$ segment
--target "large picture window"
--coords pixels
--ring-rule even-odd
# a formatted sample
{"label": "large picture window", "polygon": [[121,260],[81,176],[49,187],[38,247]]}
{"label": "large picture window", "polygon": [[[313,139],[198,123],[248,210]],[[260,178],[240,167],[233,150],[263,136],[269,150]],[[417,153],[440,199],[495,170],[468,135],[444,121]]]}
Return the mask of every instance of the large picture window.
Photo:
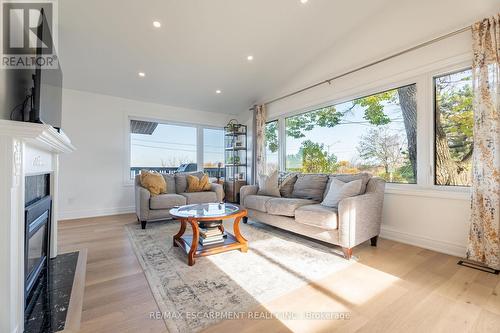
{"label": "large picture window", "polygon": [[222,128],[212,128],[207,126],[193,125],[183,125],[130,119],[130,178],[133,179],[143,169],[153,170],[162,173],[188,172],[202,170],[211,177],[224,177],[224,132]]}
{"label": "large picture window", "polygon": [[417,126],[416,84],[412,84],[358,99],[290,117],[285,119],[286,143],[286,170],[291,171],[298,171],[306,173],[355,173],[367,171],[394,183],[416,183],[417,165],[417,142],[416,138]]}
{"label": "large picture window", "polygon": [[279,169],[279,142],[278,121],[277,120],[266,123],[265,133],[266,143],[265,141],[266,147],[266,152],[265,150],[266,158],[266,173],[269,174],[274,171]]}
{"label": "large picture window", "polygon": [[472,74],[471,69],[440,76],[434,78],[435,118],[435,143],[434,147],[435,173],[435,185],[460,186],[471,186],[471,174],[473,142],[473,107]]}

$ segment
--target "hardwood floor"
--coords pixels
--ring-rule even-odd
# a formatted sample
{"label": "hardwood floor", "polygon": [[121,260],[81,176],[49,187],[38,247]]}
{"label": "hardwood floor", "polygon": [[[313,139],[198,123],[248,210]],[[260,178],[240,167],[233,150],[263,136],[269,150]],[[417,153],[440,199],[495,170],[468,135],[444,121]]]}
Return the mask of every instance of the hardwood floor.
{"label": "hardwood floor", "polygon": [[[225,321],[208,328],[206,332],[417,332],[500,332],[500,277],[457,265],[458,258],[379,238],[377,249],[367,243],[354,249],[354,256],[360,260],[343,270],[318,281],[314,281],[252,311],[259,315],[266,313],[294,313],[299,315],[324,316],[319,320],[292,319],[240,320]],[[60,222],[59,247],[63,252],[78,248],[88,248],[88,258],[81,328],[81,332],[167,332],[163,321],[150,319],[150,313],[158,309],[145,277],[128,240],[124,225],[135,222],[135,215],[128,214],[116,216],[66,221]],[[339,320],[330,318],[335,312],[348,314],[349,319]]]}

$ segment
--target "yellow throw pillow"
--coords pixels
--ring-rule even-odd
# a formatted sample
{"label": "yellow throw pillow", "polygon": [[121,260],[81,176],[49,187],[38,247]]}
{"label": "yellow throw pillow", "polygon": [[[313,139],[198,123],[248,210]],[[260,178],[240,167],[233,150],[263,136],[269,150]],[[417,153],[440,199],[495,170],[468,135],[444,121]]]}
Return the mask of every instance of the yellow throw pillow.
{"label": "yellow throw pillow", "polygon": [[188,186],[187,188],[187,192],[196,192],[209,191],[211,188],[211,184],[209,180],[208,174],[204,174],[202,178],[201,179],[196,176],[191,175],[187,175],[186,179],[187,179]]}
{"label": "yellow throw pillow", "polygon": [[158,195],[162,193],[167,193],[167,188],[166,181],[162,175],[156,172],[142,171],[140,175],[140,179],[141,185],[149,191],[153,195]]}

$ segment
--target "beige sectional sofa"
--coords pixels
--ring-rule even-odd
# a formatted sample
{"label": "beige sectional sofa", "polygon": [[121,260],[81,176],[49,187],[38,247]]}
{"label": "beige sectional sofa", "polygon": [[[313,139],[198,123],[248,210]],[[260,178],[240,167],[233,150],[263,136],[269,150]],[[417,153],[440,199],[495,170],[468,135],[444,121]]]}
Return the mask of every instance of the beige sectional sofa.
{"label": "beige sectional sofa", "polygon": [[167,193],[154,196],[145,188],[141,186],[139,174],[135,178],[135,202],[137,219],[141,222],[142,229],[145,229],[147,222],[157,220],[162,220],[171,218],[169,211],[176,206],[192,204],[222,202],[224,198],[224,191],[222,185],[213,183],[210,191],[186,193],[187,183],[186,176],[189,174],[194,175],[199,177],[204,176],[202,172],[188,173],[166,174],[163,175],[167,184]]}
{"label": "beige sectional sofa", "polygon": [[[321,175],[317,174],[305,175],[293,175],[289,177],[286,185],[288,193],[283,192],[284,183],[280,189],[281,197],[272,197],[258,194],[259,187],[255,185],[243,186],[240,191],[241,204],[246,208],[251,219],[283,229],[342,247],[345,256],[348,260],[352,253],[352,248],[368,240],[375,247],[380,230],[385,184],[384,180],[366,173],[362,173],[355,175]],[[336,208],[327,207],[320,204],[328,191],[333,178],[346,182],[362,179],[362,189],[358,195],[341,200]],[[290,184],[291,177],[301,177],[300,186],[305,188],[297,189],[298,182]]]}

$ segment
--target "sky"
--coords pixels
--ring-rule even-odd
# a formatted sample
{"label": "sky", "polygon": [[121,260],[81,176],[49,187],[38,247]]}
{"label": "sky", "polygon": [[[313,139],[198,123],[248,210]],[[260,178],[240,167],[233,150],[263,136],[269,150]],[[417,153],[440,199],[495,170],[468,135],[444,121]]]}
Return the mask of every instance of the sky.
{"label": "sky", "polygon": [[[197,131],[196,127],[183,126],[164,124],[159,124],[152,135],[136,134],[131,134],[131,167],[159,167],[163,166],[178,167],[180,163],[195,163],[197,151],[196,145]],[[204,146],[204,163],[210,162],[215,163],[220,162],[224,162],[224,138],[222,129],[211,129],[203,128]]]}

